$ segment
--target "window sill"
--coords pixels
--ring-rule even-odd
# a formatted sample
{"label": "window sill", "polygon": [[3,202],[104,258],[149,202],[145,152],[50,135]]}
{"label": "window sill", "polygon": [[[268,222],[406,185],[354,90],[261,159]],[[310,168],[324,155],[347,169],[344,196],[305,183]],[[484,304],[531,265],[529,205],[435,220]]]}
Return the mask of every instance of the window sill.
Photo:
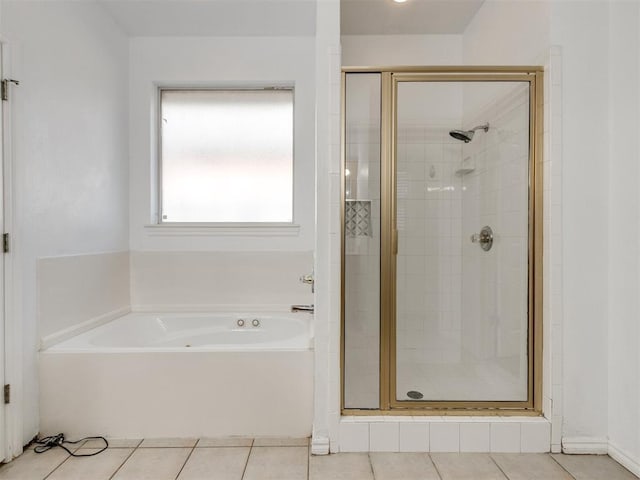
{"label": "window sill", "polygon": [[168,224],[155,224],[145,225],[144,229],[147,234],[151,236],[275,236],[299,236],[300,226],[296,224],[282,223],[228,223],[194,224],[184,223]]}

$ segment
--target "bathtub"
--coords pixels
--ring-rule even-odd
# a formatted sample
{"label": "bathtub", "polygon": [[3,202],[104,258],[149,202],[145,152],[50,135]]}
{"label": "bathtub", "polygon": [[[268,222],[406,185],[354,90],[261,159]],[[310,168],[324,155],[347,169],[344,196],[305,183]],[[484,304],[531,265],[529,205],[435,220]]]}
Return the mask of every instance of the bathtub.
{"label": "bathtub", "polygon": [[311,432],[313,409],[313,344],[312,315],[305,313],[273,313],[260,314],[197,313],[131,313],[40,351],[40,414],[42,435],[63,432],[69,437],[96,435],[127,438],[159,437],[274,436],[308,436]]}

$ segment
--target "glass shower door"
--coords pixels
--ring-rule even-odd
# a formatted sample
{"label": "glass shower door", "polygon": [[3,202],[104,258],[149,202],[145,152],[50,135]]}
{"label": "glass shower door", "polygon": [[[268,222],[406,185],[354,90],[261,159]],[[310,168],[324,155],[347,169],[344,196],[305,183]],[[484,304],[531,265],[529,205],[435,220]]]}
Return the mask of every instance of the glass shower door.
{"label": "glass shower door", "polygon": [[395,105],[394,129],[395,175],[395,228],[397,232],[397,252],[395,256],[395,316],[391,384],[391,407],[431,402],[434,407],[453,405],[473,406],[473,402],[497,402],[518,405],[529,400],[531,388],[529,276],[530,248],[530,202],[529,191],[531,98],[529,81],[444,81],[440,79],[421,81],[400,75],[394,79]]}

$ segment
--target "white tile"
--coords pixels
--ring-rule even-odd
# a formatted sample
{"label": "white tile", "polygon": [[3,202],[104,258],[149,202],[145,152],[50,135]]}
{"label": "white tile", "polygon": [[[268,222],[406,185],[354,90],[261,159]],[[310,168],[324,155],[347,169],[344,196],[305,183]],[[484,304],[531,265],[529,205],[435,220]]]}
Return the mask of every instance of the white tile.
{"label": "white tile", "polygon": [[193,438],[150,438],[148,439],[144,439],[140,445],[140,448],[187,448],[196,446],[197,439]]}
{"label": "white tile", "polygon": [[369,452],[369,423],[353,422],[340,422],[339,433],[340,452]]}
{"label": "white tile", "polygon": [[429,452],[429,423],[400,423],[399,428],[399,452]]}
{"label": "white tile", "polygon": [[[109,438],[108,438],[108,445],[109,449],[118,448],[135,448],[141,444],[142,439]],[[95,439],[85,441],[80,448],[84,449],[93,448],[103,448],[105,443],[101,440]]]}
{"label": "white tile", "polygon": [[370,451],[374,452],[397,452],[399,449],[399,424],[394,422],[395,423],[375,423],[370,425]]}
{"label": "white tile", "polygon": [[114,480],[171,480],[175,479],[185,463],[191,451],[189,448],[146,448],[144,449],[138,448],[118,471],[114,477]]}
{"label": "white tile", "polygon": [[385,422],[392,423],[410,423],[414,422],[414,418],[411,416],[406,415],[408,416],[385,416]]}
{"label": "white tile", "polygon": [[482,423],[474,422],[472,423],[460,423],[460,452],[490,452],[490,423]]}
{"label": "white tile", "polygon": [[560,445],[562,438],[562,429],[563,417],[554,415],[552,418],[551,431],[551,443],[553,444]]}
{"label": "white tile", "polygon": [[[375,480],[438,480],[440,477],[427,453],[385,453],[377,452],[369,455]],[[351,478],[361,478],[352,476]]]}
{"label": "white tile", "polygon": [[213,437],[211,438],[201,438],[198,442],[196,446],[199,448],[210,447],[247,447],[251,446],[253,442],[253,438],[239,437]]}
{"label": "white tile", "polygon": [[502,422],[497,422],[490,425],[491,435],[491,443],[490,447],[492,452],[519,453],[520,451],[520,423]]}
{"label": "white tile", "polygon": [[246,480],[304,480],[307,478],[308,466],[308,451],[307,447],[254,447],[251,450],[243,478]]}
{"label": "white tile", "polygon": [[247,447],[229,447],[227,448],[210,448],[196,449],[191,455],[179,475],[178,480],[200,480],[205,478],[208,480],[241,480],[247,461],[250,449]]}
{"label": "white tile", "polygon": [[270,446],[309,446],[309,439],[305,437],[306,438],[282,437],[263,437],[261,438],[256,438],[253,443],[253,447]]}
{"label": "white tile", "polygon": [[[51,474],[48,478],[54,480],[83,480],[87,479],[96,480],[109,480],[131,454],[134,449],[120,448],[113,448],[105,451],[97,455],[89,456],[85,458],[75,457],[70,458]],[[97,449],[82,449],[81,454],[87,455],[100,451]]]}
{"label": "white tile", "polygon": [[459,452],[460,444],[459,440],[460,428],[460,424],[452,422],[435,422],[430,424],[430,452]]}
{"label": "white tile", "polygon": [[497,466],[488,454],[434,453],[431,457],[438,472],[443,480],[505,480],[505,477]]}
{"label": "white tile", "polygon": [[0,469],[0,479],[5,480],[40,480],[48,475],[70,456],[63,449],[55,448],[40,454],[36,454],[33,449],[25,450],[23,454],[7,464],[3,465]]}
{"label": "white tile", "polygon": [[550,423],[546,421],[542,422],[530,423],[521,423],[521,452],[526,453],[542,453],[550,451],[550,444],[551,438],[550,427]]}
{"label": "white tile", "polygon": [[373,473],[368,454],[364,453],[341,453],[337,455],[312,455],[309,460],[309,480],[349,480],[353,479],[364,480],[373,480]]}

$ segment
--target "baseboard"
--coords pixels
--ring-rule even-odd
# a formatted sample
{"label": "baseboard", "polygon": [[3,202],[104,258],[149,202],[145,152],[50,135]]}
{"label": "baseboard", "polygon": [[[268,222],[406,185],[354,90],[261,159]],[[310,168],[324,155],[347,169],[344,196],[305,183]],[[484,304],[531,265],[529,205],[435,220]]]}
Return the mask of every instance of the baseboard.
{"label": "baseboard", "polygon": [[635,459],[628,453],[609,442],[608,451],[609,456],[619,463],[624,467],[635,475],[640,477],[640,459]]}
{"label": "baseboard", "polygon": [[599,437],[564,437],[562,440],[562,452],[568,454],[607,454],[609,451],[609,443],[607,438]]}
{"label": "baseboard", "polygon": [[311,455],[329,455],[329,447],[330,443],[328,437],[320,437],[313,435],[311,442]]}
{"label": "baseboard", "polygon": [[114,319],[130,313],[131,309],[129,306],[126,306],[93,318],[46,336],[41,339],[40,344],[40,350],[44,350],[63,341],[82,333],[109,322]]}

